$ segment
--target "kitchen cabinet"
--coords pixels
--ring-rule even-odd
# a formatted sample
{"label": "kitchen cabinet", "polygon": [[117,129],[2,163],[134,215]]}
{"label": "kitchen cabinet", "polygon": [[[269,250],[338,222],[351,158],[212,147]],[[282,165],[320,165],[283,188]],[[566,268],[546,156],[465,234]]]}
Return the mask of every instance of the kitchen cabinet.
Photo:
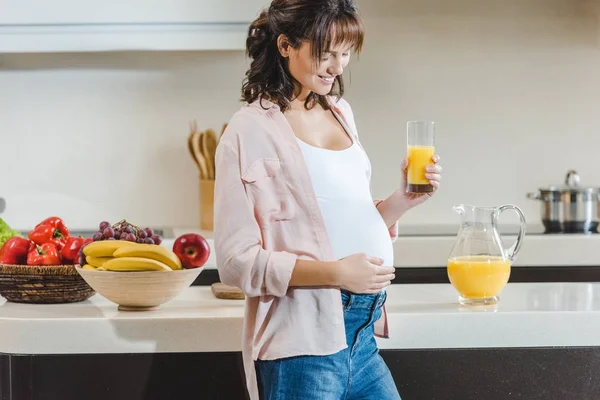
{"label": "kitchen cabinet", "polygon": [[[241,356],[244,301],[215,299],[208,287],[191,287],[159,309],[151,312],[119,312],[115,305],[98,295],[80,303],[39,305],[0,302],[0,399],[15,400],[58,399],[112,400],[117,399],[142,400],[189,398],[209,400],[246,398]],[[596,384],[600,366],[600,283],[524,283],[507,285],[497,306],[468,308],[458,306],[456,291],[449,284],[395,285],[388,287],[387,310],[391,335],[389,339],[377,339],[381,354],[389,367],[403,400],[442,399],[485,400],[524,399],[600,399],[600,385]]]}
{"label": "kitchen cabinet", "polygon": [[195,50],[244,50],[248,25],[270,1],[266,0],[111,0],[103,2],[88,0],[0,0],[0,53],[117,51],[138,50],[158,51]]}

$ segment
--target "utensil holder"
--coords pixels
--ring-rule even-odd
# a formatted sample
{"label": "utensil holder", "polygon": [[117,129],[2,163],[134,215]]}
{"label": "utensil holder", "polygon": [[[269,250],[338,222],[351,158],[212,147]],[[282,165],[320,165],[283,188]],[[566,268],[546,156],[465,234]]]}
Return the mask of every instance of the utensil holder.
{"label": "utensil holder", "polygon": [[214,190],[215,180],[208,180],[200,179],[199,184],[200,182],[200,229],[209,231],[213,231],[214,205]]}

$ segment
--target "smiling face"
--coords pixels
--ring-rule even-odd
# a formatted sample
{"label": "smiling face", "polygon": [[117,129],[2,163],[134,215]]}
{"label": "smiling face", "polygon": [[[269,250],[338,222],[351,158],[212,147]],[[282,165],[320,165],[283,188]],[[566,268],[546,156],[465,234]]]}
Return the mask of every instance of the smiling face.
{"label": "smiling face", "polygon": [[365,33],[365,28],[354,0],[273,0],[268,11],[264,11],[250,26],[247,41],[247,53],[252,60],[242,88],[242,99],[250,103],[260,99],[269,100],[279,106],[283,112],[302,101],[305,109],[309,110],[318,104],[324,109],[329,109],[331,98],[338,99],[344,95],[344,85],[342,75],[350,60],[350,54],[359,54],[362,49]]}
{"label": "smiling face", "polygon": [[347,44],[332,45],[331,48],[323,49],[320,59],[316,60],[311,44],[304,41],[298,49],[291,48],[291,46],[286,50],[282,51],[282,55],[288,59],[288,69],[293,78],[297,81],[300,86],[297,90],[299,100],[305,99],[311,92],[321,95],[326,95],[330,93],[335,82],[336,77],[341,76],[350,59],[350,50],[352,46]]}

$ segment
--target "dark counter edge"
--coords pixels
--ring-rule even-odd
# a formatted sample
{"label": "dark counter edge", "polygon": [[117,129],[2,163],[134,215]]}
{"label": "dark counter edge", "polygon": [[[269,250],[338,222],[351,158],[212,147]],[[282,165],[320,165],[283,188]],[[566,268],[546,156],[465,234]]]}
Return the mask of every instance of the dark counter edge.
{"label": "dark counter edge", "polygon": [[[520,266],[512,268],[509,282],[600,282],[600,266],[567,266],[537,267]],[[404,267],[400,268],[396,268],[394,284],[444,283],[449,283],[446,267]],[[194,282],[193,285],[210,285],[220,280],[217,269],[205,269]]]}
{"label": "dark counter edge", "polygon": [[[104,354],[58,355],[20,355],[0,354],[0,399],[5,400],[155,400],[194,398],[205,400],[226,400],[247,399],[240,352],[210,353]],[[541,347],[535,348],[431,349],[403,350],[383,349],[380,353],[390,369],[403,400],[482,400],[502,400],[515,398],[531,400],[597,400],[600,396],[600,347]]]}

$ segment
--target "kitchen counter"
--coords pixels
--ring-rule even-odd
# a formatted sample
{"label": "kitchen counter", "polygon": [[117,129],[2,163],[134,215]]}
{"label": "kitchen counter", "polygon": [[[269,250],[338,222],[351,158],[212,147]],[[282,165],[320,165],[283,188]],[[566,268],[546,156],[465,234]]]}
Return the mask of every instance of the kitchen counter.
{"label": "kitchen counter", "polygon": [[[449,284],[428,284],[392,285],[388,290],[387,308],[389,319],[391,339],[378,339],[381,349],[392,349],[559,346],[600,346],[600,283],[510,283],[505,289],[497,307],[473,308],[459,306],[455,290]],[[114,304],[97,294],[85,302],[57,305],[34,305],[3,302],[0,306],[0,353],[19,354],[135,353],[240,351],[241,332],[244,301],[216,299],[207,286],[192,286],[159,310],[150,312],[119,312]]]}
{"label": "kitchen counter", "polygon": [[[97,400],[146,400],[188,397],[192,394],[204,400],[245,399],[245,385],[240,353],[243,301],[215,299],[207,286],[192,286],[159,310],[148,312],[119,312],[115,305],[98,295],[80,303],[57,305],[0,304],[0,398],[8,400],[31,400],[55,398]],[[600,398],[600,386],[596,383],[600,365],[600,283],[510,283],[502,293],[500,302],[496,307],[472,308],[459,306],[454,288],[447,284],[420,284],[392,285],[388,290],[387,307],[392,338],[378,340],[382,356],[390,368],[403,400],[442,399],[485,400],[503,400],[508,398],[590,400]]]}

